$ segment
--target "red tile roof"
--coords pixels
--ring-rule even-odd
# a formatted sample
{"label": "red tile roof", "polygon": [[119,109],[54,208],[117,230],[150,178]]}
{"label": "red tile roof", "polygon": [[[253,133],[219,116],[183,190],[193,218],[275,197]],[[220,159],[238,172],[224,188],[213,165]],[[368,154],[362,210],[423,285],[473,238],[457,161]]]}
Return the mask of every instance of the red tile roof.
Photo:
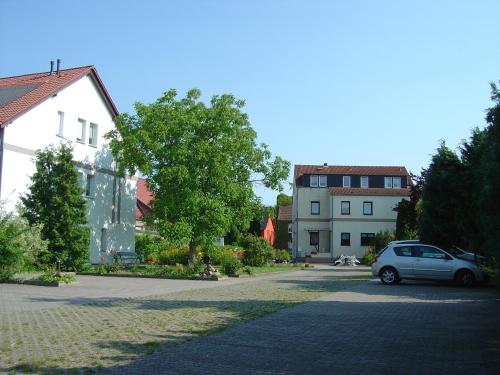
{"label": "red tile roof", "polygon": [[286,206],[280,206],[278,209],[278,220],[281,221],[292,221],[292,205],[288,205]]}
{"label": "red tile roof", "polygon": [[141,178],[138,178],[136,186],[137,188],[137,194],[136,215],[136,219],[139,219],[146,214],[150,214],[152,210],[151,206],[151,202],[154,197],[153,193],[149,189],[148,184],[146,180]]}
{"label": "red tile roof", "polygon": [[91,76],[100,92],[107,103],[113,115],[117,116],[119,113],[100,78],[94,66],[86,66],[61,70],[57,75],[54,71],[51,75],[47,72],[30,74],[19,76],[0,78],[0,90],[10,88],[14,89],[19,88],[19,92],[24,94],[20,96],[13,96],[11,101],[7,100],[3,107],[0,108],[0,127],[11,122],[43,101],[52,96],[82,77],[87,75]]}
{"label": "red tile roof", "polygon": [[373,188],[351,188],[333,187],[329,189],[331,195],[343,195],[366,196],[410,196],[410,190],[408,189]]}
{"label": "red tile roof", "polygon": [[294,172],[294,181],[301,176],[305,174],[331,174],[354,175],[364,175],[368,176],[373,175],[398,176],[409,176],[408,172],[405,167],[401,166],[339,166],[307,165],[295,165]]}

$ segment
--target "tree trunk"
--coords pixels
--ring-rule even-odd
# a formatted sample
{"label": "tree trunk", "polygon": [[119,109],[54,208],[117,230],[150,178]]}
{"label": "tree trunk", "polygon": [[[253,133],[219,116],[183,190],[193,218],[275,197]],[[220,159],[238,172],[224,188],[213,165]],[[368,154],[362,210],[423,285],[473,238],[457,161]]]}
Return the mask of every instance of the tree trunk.
{"label": "tree trunk", "polygon": [[195,263],[196,261],[196,245],[192,243],[190,243],[189,246],[189,251],[190,249],[189,256],[189,263]]}

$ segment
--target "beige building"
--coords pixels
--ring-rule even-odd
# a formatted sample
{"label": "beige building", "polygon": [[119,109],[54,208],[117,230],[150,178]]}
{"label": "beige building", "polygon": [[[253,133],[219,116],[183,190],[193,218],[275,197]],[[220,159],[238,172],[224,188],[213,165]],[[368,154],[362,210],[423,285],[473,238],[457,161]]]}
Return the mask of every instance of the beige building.
{"label": "beige building", "polygon": [[377,231],[388,229],[395,230],[397,214],[393,209],[401,200],[409,196],[410,177],[405,167],[367,166],[325,166],[295,165],[292,216],[292,243],[293,255],[299,259],[308,255],[325,261],[336,258],[342,254],[362,257]]}

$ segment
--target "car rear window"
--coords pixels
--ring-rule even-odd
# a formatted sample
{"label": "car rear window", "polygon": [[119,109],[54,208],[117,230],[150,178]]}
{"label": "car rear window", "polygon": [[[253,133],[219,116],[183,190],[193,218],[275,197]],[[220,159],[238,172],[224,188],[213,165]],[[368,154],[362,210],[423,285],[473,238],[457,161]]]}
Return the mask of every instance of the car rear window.
{"label": "car rear window", "polygon": [[411,257],[412,255],[412,249],[411,247],[403,246],[399,246],[394,248],[394,251],[397,256]]}

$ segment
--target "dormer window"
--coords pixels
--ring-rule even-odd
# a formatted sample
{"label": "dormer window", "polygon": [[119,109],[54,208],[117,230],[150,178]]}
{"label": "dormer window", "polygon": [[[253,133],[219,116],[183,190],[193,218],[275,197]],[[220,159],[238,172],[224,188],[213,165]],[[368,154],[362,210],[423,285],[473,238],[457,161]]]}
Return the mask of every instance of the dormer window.
{"label": "dormer window", "polygon": [[369,177],[367,176],[361,176],[360,179],[360,187],[363,188],[368,188],[369,186]]}
{"label": "dormer window", "polygon": [[401,177],[397,176],[399,177],[385,177],[384,180],[384,187],[387,188],[397,188],[397,189],[401,188]]}
{"label": "dormer window", "polygon": [[310,178],[310,187],[318,187],[318,175],[311,175]]}
{"label": "dormer window", "polygon": [[326,187],[327,185],[327,176],[325,175],[320,175],[319,178],[319,187]]}
{"label": "dormer window", "polygon": [[343,185],[341,186],[345,187],[349,187],[347,188],[351,187],[351,176],[343,176]]}
{"label": "dormer window", "polygon": [[310,187],[327,187],[327,176],[325,175],[311,175],[310,178]]}

